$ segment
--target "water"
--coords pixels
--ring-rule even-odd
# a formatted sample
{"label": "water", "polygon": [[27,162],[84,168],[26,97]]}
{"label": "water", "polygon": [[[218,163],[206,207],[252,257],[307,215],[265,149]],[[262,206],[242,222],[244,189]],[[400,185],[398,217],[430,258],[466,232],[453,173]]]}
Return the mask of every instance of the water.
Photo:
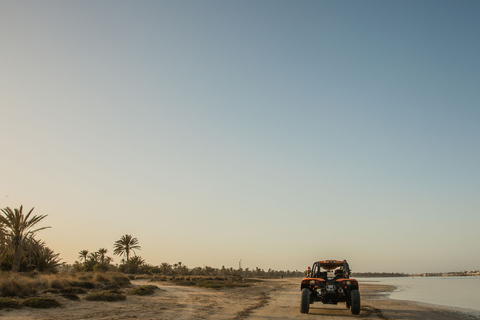
{"label": "water", "polygon": [[470,276],[468,277],[411,277],[389,278],[370,278],[358,279],[363,282],[373,282],[383,284],[393,285],[398,288],[390,294],[390,299],[408,300],[458,308],[462,308],[480,311],[480,277]]}

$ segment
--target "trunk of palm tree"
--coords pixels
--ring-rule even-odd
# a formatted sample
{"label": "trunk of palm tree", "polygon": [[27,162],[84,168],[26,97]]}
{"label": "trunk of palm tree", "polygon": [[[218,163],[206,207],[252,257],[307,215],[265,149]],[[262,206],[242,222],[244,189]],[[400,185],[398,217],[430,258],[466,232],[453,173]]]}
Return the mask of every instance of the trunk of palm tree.
{"label": "trunk of palm tree", "polygon": [[12,268],[11,270],[14,272],[19,272],[20,270],[22,255],[23,252],[21,247],[21,243],[17,243],[16,245],[15,243],[14,255],[14,259],[13,263]]}
{"label": "trunk of palm tree", "polygon": [[127,262],[126,260],[127,264],[127,273],[129,273],[129,267],[130,261],[129,256],[129,252],[130,251],[126,250],[126,256]]}

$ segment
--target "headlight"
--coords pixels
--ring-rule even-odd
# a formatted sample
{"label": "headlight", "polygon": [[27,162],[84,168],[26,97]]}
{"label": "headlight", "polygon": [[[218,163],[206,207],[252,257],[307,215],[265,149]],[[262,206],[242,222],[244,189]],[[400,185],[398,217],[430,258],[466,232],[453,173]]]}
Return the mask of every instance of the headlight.
{"label": "headlight", "polygon": [[347,281],[346,284],[349,285],[352,283],[349,281]]}

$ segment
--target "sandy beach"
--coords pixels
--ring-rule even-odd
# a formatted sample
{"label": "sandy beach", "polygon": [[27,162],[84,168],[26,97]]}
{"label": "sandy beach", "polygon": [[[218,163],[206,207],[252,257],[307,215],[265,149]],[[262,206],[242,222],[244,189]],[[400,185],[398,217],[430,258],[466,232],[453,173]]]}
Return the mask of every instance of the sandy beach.
{"label": "sandy beach", "polygon": [[429,319],[433,320],[462,319],[480,319],[476,315],[445,307],[389,299],[388,294],[395,287],[368,283],[360,285],[362,301],[361,313],[357,316],[352,315],[344,304],[332,305],[325,305],[318,303],[311,305],[309,314],[300,314],[299,309],[300,292],[299,287],[300,279],[284,279],[280,280],[266,280],[249,287],[217,290],[173,285],[165,282],[152,282],[145,280],[136,280],[132,282],[134,286],[149,284],[157,285],[160,289],[150,296],[128,296],[126,301],[118,302],[97,302],[81,300],[73,301],[58,296],[54,297],[62,303],[63,307],[52,309],[33,309],[29,308],[0,310],[0,318],[13,320],[28,319],[46,320],[75,319],[211,319],[229,319],[233,320],[246,319],[332,319],[339,320],[356,318],[365,319]]}

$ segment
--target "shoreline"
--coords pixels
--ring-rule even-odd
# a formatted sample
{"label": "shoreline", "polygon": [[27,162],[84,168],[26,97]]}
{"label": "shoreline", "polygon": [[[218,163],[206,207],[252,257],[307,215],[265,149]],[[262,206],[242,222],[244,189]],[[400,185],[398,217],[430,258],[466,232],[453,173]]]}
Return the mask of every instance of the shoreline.
{"label": "shoreline", "polygon": [[[473,309],[449,306],[412,300],[395,299],[391,298],[391,294],[398,286],[392,285],[380,284],[374,280],[370,281],[360,282],[361,289],[360,290],[362,293],[362,286],[364,291],[363,304],[367,307],[372,306],[379,313],[381,313],[380,318],[383,319],[396,319],[397,317],[403,319],[400,313],[416,312],[423,313],[432,313],[437,314],[438,318],[453,319],[480,319],[480,311]],[[430,319],[429,316],[423,319]],[[431,319],[436,319],[434,315]],[[414,316],[410,319],[416,319]],[[394,311],[395,308],[399,309]],[[422,319],[420,316],[418,319]]]}
{"label": "shoreline", "polygon": [[480,311],[473,309],[464,308],[449,306],[435,304],[429,303],[410,300],[402,300],[392,299],[390,300],[401,301],[408,303],[414,303],[420,306],[437,310],[447,313],[451,314],[454,316],[464,316],[469,319],[480,319]]}

